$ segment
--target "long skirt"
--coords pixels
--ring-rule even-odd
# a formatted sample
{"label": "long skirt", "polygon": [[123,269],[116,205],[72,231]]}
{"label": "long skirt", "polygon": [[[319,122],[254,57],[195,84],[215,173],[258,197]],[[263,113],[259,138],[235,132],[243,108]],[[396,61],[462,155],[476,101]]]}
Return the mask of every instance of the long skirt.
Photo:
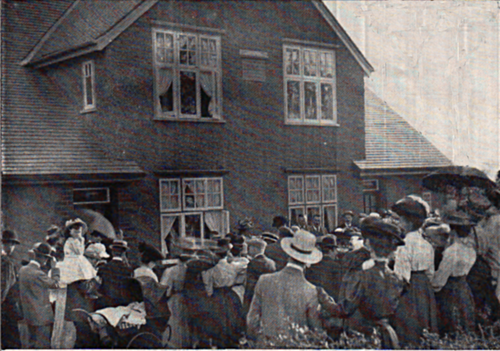
{"label": "long skirt", "polygon": [[441,335],[455,333],[460,328],[467,332],[474,332],[475,324],[474,303],[471,291],[465,276],[460,277],[449,277],[447,283],[440,292],[436,293],[436,298],[438,309],[438,321],[439,331]]}
{"label": "long skirt", "polygon": [[420,339],[423,334],[424,329],[432,333],[437,333],[437,308],[433,289],[428,278],[424,272],[412,272],[409,286],[402,296],[397,307],[395,314],[392,319],[391,324],[395,329],[402,347],[420,344]]}
{"label": "long skirt", "polygon": [[211,321],[217,326],[212,340],[214,345],[218,348],[237,348],[238,346],[239,340],[243,334],[245,326],[245,320],[243,314],[242,304],[238,294],[229,287],[215,289],[211,298],[212,302]]}

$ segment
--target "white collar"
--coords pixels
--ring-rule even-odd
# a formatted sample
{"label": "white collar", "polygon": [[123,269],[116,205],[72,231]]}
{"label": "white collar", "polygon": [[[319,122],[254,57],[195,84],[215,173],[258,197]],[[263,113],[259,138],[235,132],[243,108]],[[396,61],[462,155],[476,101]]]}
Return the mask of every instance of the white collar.
{"label": "white collar", "polygon": [[123,258],[121,257],[113,257],[112,260],[123,261]]}
{"label": "white collar", "polygon": [[301,271],[302,272],[304,272],[304,267],[291,262],[288,262],[286,266],[287,267],[289,267],[297,269]]}

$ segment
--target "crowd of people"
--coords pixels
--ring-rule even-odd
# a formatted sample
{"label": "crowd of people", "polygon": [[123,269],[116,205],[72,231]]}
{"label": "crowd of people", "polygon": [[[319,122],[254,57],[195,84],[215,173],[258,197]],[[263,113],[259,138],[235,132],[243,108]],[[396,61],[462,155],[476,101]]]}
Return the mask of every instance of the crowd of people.
{"label": "crowd of people", "polygon": [[[255,233],[251,219],[240,220],[236,232],[223,235],[212,233],[210,239],[202,240],[182,236],[169,243],[167,256],[148,243],[139,242],[140,262],[133,266],[127,256],[130,246],[123,238],[108,241],[97,233],[89,233],[86,223],[79,219],[68,220],[62,229],[50,227],[45,242],[35,244],[23,266],[19,268],[10,258],[20,241],[15,231],[4,230],[2,234],[2,348],[55,348],[64,328],[72,324],[74,332],[73,348],[124,347],[122,334],[113,334],[109,328],[140,330],[168,348],[234,348],[292,333],[292,325],[325,331],[335,341],[344,333],[357,332],[370,335],[377,329],[384,349],[417,346],[425,330],[442,335],[452,335],[459,331],[476,332],[479,325],[497,321],[500,311],[498,278],[500,274],[500,213],[495,202],[482,189],[473,189],[461,204],[449,202],[441,212],[430,210],[429,205],[418,196],[410,195],[398,201],[388,211],[360,215],[359,221],[351,210],[343,213],[341,225],[331,234],[321,226],[321,217],[308,221],[305,215],[291,223],[283,215],[273,218],[274,232]],[[27,325],[27,345],[21,345],[20,324]]]}

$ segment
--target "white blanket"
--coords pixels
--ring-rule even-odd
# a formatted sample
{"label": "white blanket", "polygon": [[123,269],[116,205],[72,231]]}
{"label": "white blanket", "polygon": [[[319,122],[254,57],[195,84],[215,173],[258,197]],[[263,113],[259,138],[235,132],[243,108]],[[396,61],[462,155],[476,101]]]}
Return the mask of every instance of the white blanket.
{"label": "white blanket", "polygon": [[[97,314],[105,317],[108,322],[114,327],[116,327],[120,324],[126,325],[132,327],[138,327],[146,324],[146,314],[144,302],[133,302],[127,306],[123,306],[113,307],[103,309],[95,311],[92,315]],[[98,323],[98,318],[91,317]]]}

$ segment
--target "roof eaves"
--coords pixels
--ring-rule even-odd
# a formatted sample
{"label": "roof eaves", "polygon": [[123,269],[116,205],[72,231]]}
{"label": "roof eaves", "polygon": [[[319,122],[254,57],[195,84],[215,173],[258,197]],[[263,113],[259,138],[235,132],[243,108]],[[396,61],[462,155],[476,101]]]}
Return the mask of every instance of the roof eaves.
{"label": "roof eaves", "polygon": [[[106,33],[93,42],[92,42],[87,45],[83,45],[78,48],[74,48],[70,51],[56,53],[37,61],[31,61],[25,62],[26,59],[21,62],[22,67],[31,63],[36,68],[41,68],[47,66],[96,51],[101,51],[105,48],[125,30],[159,1],[157,0],[147,0],[140,4],[126,16],[116,24]],[[31,57],[32,60],[33,55]]]}
{"label": "roof eaves", "polygon": [[22,66],[26,66],[32,63],[32,60],[45,43],[51,36],[62,22],[73,10],[78,4],[82,0],[76,0],[66,11],[52,26],[44,35],[31,51],[28,54],[19,64]]}
{"label": "roof eaves", "polygon": [[352,54],[368,76],[374,71],[374,69],[362,53],[343,28],[338,22],[329,10],[323,3],[321,0],[312,0],[312,2],[325,19],[330,25],[335,32],[346,46],[350,52]]}

